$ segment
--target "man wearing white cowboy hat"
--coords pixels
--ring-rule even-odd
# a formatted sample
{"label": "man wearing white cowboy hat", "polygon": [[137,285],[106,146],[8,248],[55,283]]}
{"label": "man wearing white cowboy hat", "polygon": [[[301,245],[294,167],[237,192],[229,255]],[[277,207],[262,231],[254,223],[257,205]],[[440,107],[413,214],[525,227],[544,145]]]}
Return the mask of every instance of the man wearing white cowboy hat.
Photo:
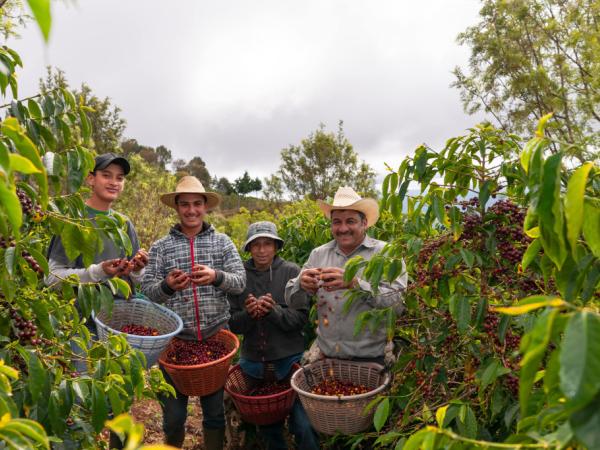
{"label": "man wearing white cowboy hat", "polygon": [[[175,191],[161,196],[161,201],[176,210],[180,222],[170,230],[169,234],[153,244],[150,250],[150,259],[142,284],[142,292],[153,301],[162,303],[180,315],[184,323],[184,328],[178,337],[191,340],[203,340],[213,335],[226,326],[230,317],[227,293],[240,294],[245,286],[245,271],[240,257],[231,239],[224,234],[218,232],[204,220],[206,213],[220,204],[220,197],[217,193],[207,192],[196,177],[186,176],[179,181]],[[206,449],[222,449],[225,427],[223,397],[223,388],[215,393],[201,398],[204,445]],[[167,444],[180,447],[185,437],[188,397],[177,391],[177,397],[161,397],[163,412],[163,427]],[[163,371],[166,380],[170,382],[169,376]]]}
{"label": "man wearing white cowboy hat", "polygon": [[[391,283],[381,282],[377,294],[373,293],[369,282],[361,278],[361,271],[349,282],[344,282],[344,266],[349,259],[358,255],[368,261],[383,249],[386,243],[372,238],[366,234],[367,229],[376,223],[379,217],[378,201],[370,198],[361,198],[351,187],[340,187],[336,193],[332,205],[319,200],[319,206],[326,217],[331,219],[331,232],[335,239],[313,250],[298,277],[289,281],[286,287],[286,301],[292,307],[294,303],[294,294],[300,289],[317,296],[318,325],[316,342],[320,351],[325,357],[377,362],[383,363],[386,340],[386,331],[384,326],[375,330],[365,327],[355,336],[354,329],[357,317],[365,311],[400,305],[407,285],[407,275],[405,271]],[[347,312],[343,310],[347,289],[358,288],[364,292],[364,296],[354,301]]]}

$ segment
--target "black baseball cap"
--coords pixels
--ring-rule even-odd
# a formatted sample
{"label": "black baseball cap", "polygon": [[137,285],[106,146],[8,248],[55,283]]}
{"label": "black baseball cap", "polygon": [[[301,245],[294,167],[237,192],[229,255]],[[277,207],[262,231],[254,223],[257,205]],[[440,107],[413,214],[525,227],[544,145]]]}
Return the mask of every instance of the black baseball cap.
{"label": "black baseball cap", "polygon": [[111,164],[116,164],[122,167],[125,175],[127,175],[130,171],[130,166],[129,162],[125,158],[114,153],[107,153],[99,155],[95,158],[95,164],[93,172],[95,172],[98,170],[103,170]]}

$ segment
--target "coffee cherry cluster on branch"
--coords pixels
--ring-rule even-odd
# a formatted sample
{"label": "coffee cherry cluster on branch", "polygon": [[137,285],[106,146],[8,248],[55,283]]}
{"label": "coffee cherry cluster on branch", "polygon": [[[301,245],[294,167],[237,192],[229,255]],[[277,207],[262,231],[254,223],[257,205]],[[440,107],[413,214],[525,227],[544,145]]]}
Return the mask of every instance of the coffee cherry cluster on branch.
{"label": "coffee cherry cluster on branch", "polygon": [[6,248],[13,247],[17,244],[16,243],[14,240],[8,239],[4,237],[0,237],[0,248]]}
{"label": "coffee cherry cluster on branch", "polygon": [[274,395],[285,391],[289,389],[290,385],[289,381],[281,380],[279,381],[264,381],[248,390],[244,395],[253,396],[265,396]]}
{"label": "coffee cherry cluster on branch", "polygon": [[158,330],[154,328],[147,326],[141,325],[137,325],[133,323],[129,323],[121,327],[120,331],[127,334],[143,336],[157,336],[160,334]]}
{"label": "coffee cherry cluster on branch", "polygon": [[370,390],[367,387],[361,384],[357,384],[350,382],[345,382],[327,378],[324,379],[311,389],[312,393],[320,395],[333,396],[345,396],[356,395],[366,393]]}
{"label": "coffee cherry cluster on branch", "polygon": [[29,214],[33,211],[34,207],[34,205],[32,201],[27,195],[23,189],[19,188],[17,188],[16,193],[18,198],[21,205],[22,212],[25,214]]}
{"label": "coffee cherry cluster on branch", "polygon": [[30,215],[34,222],[41,222],[44,218],[45,214],[39,205],[35,205],[31,199],[22,188],[17,188],[16,192],[20,203],[23,214]]}
{"label": "coffee cherry cluster on branch", "polygon": [[28,264],[32,270],[42,275],[43,271],[43,270],[36,259],[28,252],[24,250],[21,254],[23,258]]}
{"label": "coffee cherry cluster on branch", "polygon": [[26,320],[19,314],[17,310],[13,308],[10,311],[10,316],[16,329],[18,330],[16,334],[22,344],[25,344],[29,342],[33,345],[40,345],[43,341],[37,337],[37,326],[30,320]]}
{"label": "coffee cherry cluster on branch", "polygon": [[167,352],[167,361],[179,365],[192,365],[203,364],[218,360],[226,356],[229,352],[223,343],[215,340],[209,340],[200,342],[196,341],[190,341],[176,338],[171,343]]}

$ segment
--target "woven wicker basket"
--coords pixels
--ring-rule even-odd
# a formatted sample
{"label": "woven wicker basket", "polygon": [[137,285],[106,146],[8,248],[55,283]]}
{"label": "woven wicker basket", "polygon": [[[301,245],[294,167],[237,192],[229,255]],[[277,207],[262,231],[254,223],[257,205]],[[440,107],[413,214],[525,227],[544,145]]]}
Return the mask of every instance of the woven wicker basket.
{"label": "woven wicker basket", "polygon": [[[128,300],[115,300],[112,311],[112,315],[109,316],[107,311],[101,311],[94,316],[99,339],[106,341],[111,334],[124,334],[130,346],[144,353],[147,363],[147,367],[151,367],[157,360],[160,354],[167,346],[172,338],[182,330],[183,324],[181,319],[176,313],[165,307],[141,298],[135,297]],[[142,336],[123,333],[119,331],[123,326],[129,324],[148,326],[158,330],[159,336]]]}
{"label": "woven wicker basket", "polygon": [[170,376],[177,390],[187,396],[205,396],[215,392],[224,386],[232,359],[236,353],[239,347],[239,341],[236,335],[227,330],[222,329],[208,340],[217,340],[222,343],[228,351],[227,355],[215,361],[207,363],[195,365],[178,365],[168,362],[166,354],[168,350],[168,347],[162,352],[159,358],[159,363]]}
{"label": "woven wicker basket", "polygon": [[[269,425],[282,421],[288,416],[296,397],[296,393],[291,387],[286,390],[272,395],[258,396],[250,396],[244,394],[252,387],[250,378],[244,374],[239,364],[231,368],[225,385],[225,389],[230,395],[243,420],[256,425]],[[292,372],[300,368],[299,364],[293,364]]]}
{"label": "woven wicker basket", "polygon": [[[373,363],[362,363],[345,360],[325,359],[316,362],[296,371],[291,378],[291,386],[297,393],[313,427],[319,432],[330,435],[338,433],[351,434],[362,432],[371,426],[374,413],[374,407],[368,413],[364,412],[365,407],[380,393],[387,387],[390,381],[390,374],[383,371],[383,366]],[[327,396],[310,393],[310,387],[308,378],[312,378],[312,383],[317,384],[324,380],[333,378],[339,381],[360,384],[370,389],[367,393],[348,396]]]}

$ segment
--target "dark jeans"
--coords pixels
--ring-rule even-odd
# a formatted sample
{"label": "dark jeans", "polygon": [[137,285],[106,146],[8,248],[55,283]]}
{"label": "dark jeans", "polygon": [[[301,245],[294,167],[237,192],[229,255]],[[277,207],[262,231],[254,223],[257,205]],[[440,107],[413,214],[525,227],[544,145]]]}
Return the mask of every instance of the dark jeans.
{"label": "dark jeans", "polygon": [[[293,405],[289,416],[288,423],[290,432],[294,437],[295,449],[302,450],[316,450],[320,449],[319,440],[317,434],[313,429],[299,399],[296,399]],[[283,450],[288,448],[283,432],[284,428],[284,422],[279,422],[275,424],[266,426],[260,426],[259,430],[261,434],[265,439],[268,450]]]}
{"label": "dark jeans", "polygon": [[[163,430],[166,436],[176,436],[184,431],[187,417],[187,407],[189,397],[176,390],[177,397],[162,395],[157,396],[161,403],[163,414]],[[207,429],[216,429],[225,428],[224,408],[223,397],[224,391],[223,388],[214,393],[200,398],[200,402],[203,415],[203,426]],[[161,367],[160,368],[166,381],[173,386],[174,385],[168,373]]]}

